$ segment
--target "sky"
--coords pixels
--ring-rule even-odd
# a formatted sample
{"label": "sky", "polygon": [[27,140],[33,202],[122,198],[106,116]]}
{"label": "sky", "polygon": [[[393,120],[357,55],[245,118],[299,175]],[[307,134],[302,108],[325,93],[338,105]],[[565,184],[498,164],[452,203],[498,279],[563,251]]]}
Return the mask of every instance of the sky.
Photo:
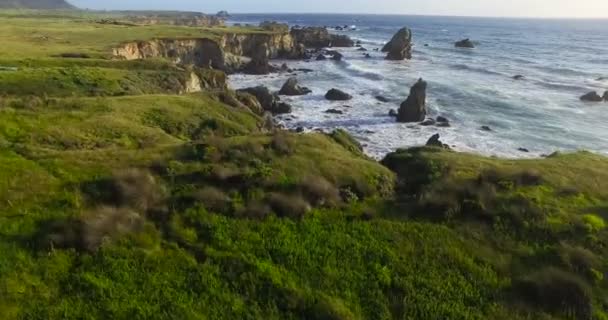
{"label": "sky", "polygon": [[443,15],[466,16],[514,17],[543,17],[608,18],[608,0],[310,0],[304,1],[282,0],[140,0],[67,0],[73,4],[82,8],[114,10],[139,9],[154,10],[158,9],[167,10],[184,10],[214,13],[223,9],[233,13],[351,13],[396,14]]}

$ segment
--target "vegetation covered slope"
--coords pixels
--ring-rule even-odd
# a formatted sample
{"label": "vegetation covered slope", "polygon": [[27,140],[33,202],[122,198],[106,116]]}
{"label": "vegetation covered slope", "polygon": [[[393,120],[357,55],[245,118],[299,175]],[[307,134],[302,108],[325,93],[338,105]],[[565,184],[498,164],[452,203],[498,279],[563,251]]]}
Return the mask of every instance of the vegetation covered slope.
{"label": "vegetation covered slope", "polygon": [[[329,134],[298,134],[271,129],[265,120],[244,106],[222,103],[231,92],[219,87],[199,93],[178,95],[162,89],[172,76],[180,80],[180,68],[164,61],[117,61],[104,59],[101,53],[97,59],[52,57],[54,53],[86,48],[103,53],[91,40],[75,37],[58,47],[32,47],[27,37],[18,37],[5,28],[3,36],[13,48],[25,48],[20,56],[2,56],[17,69],[0,70],[0,161],[0,319],[513,319],[608,319],[607,280],[608,159],[589,153],[558,155],[536,160],[502,160],[429,148],[398,150],[379,163],[365,157],[357,143],[342,130]],[[78,18],[70,20],[50,18],[39,31],[59,37],[71,34],[58,25],[84,23]],[[116,40],[115,26],[100,25],[94,34],[110,38]],[[30,25],[29,17],[12,17],[14,25]],[[128,92],[116,92],[125,78],[130,78]]]}
{"label": "vegetation covered slope", "polygon": [[2,0],[0,3],[0,8],[7,9],[70,9],[75,8],[65,0]]}

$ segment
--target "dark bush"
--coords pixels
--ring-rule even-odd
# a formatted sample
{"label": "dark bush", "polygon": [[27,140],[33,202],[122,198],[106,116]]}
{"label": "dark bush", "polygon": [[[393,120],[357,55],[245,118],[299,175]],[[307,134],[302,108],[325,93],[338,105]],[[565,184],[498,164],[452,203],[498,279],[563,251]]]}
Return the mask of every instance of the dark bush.
{"label": "dark bush", "polygon": [[125,208],[101,207],[85,214],[81,217],[82,225],[82,244],[84,248],[90,251],[94,251],[107,242],[111,242],[116,240],[122,236],[134,232],[141,231],[144,226],[144,220],[140,215],[135,212]]}
{"label": "dark bush", "polygon": [[230,208],[230,198],[221,190],[217,188],[213,187],[204,187],[193,194],[195,201],[202,203],[207,210],[212,212],[223,213],[227,212]]}
{"label": "dark bush", "polygon": [[304,217],[307,212],[311,209],[310,205],[300,196],[289,195],[278,193],[270,193],[267,198],[267,202],[272,210],[279,216],[297,219]]}
{"label": "dark bush", "polygon": [[271,145],[272,149],[276,151],[280,155],[289,155],[293,153],[295,147],[293,141],[289,137],[287,133],[280,131],[274,133],[272,138]]}
{"label": "dark bush", "polygon": [[111,183],[112,188],[110,191],[112,195],[113,205],[117,207],[128,207],[143,212],[159,204],[164,198],[164,190],[154,177],[148,171],[137,169],[130,169],[118,172],[113,177]]}
{"label": "dark bush", "polygon": [[270,206],[265,203],[261,201],[254,200],[249,202],[246,207],[242,209],[237,212],[239,216],[247,218],[258,219],[262,219],[266,217],[273,211]]}
{"label": "dark bush", "polygon": [[85,59],[89,59],[91,58],[90,55],[83,53],[69,52],[67,53],[62,53],[58,55],[59,57],[64,58],[76,58]]}
{"label": "dark bush", "polygon": [[421,153],[429,150],[425,148],[412,148],[407,150],[401,149],[396,152],[388,154],[381,163],[397,174],[398,178],[397,185],[397,190],[401,196],[409,197],[420,194],[426,187],[435,182],[448,175],[450,168],[446,166],[441,162],[429,159]]}
{"label": "dark bush", "polygon": [[304,195],[313,205],[318,206],[325,206],[323,205],[332,206],[337,205],[340,201],[340,191],[331,183],[324,178],[320,176],[309,176],[301,182],[300,186]]}
{"label": "dark bush", "polygon": [[591,319],[592,315],[592,300],[590,288],[583,280],[576,276],[567,272],[553,268],[547,268],[517,281],[514,281],[513,287],[517,298],[533,307],[540,307],[549,312],[562,314],[572,318],[581,319]]}
{"label": "dark bush", "polygon": [[575,246],[571,246],[567,244],[562,244],[559,249],[558,253],[562,264],[570,270],[580,275],[590,278],[592,278],[591,270],[597,268],[600,263],[599,258],[591,251],[581,247]]}

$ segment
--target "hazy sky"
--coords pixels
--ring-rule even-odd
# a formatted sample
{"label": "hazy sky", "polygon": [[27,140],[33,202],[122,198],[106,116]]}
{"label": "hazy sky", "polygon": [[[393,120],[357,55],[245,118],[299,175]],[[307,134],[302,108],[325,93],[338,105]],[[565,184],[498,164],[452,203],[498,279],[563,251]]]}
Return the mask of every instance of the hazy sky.
{"label": "hazy sky", "polygon": [[309,0],[305,1],[289,0],[168,0],[68,0],[79,7],[97,9],[162,9],[199,11],[212,13],[221,10],[242,13],[266,13],[270,12],[291,13],[382,13],[438,15],[537,17],[608,17],[608,0],[414,0]]}

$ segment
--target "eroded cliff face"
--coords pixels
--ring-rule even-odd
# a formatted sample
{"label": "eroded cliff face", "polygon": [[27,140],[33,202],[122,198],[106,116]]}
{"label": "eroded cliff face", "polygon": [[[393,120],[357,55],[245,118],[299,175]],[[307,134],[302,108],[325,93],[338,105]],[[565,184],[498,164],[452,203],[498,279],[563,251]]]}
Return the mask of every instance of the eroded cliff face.
{"label": "eroded cliff face", "polygon": [[200,67],[207,67],[227,71],[237,70],[250,61],[250,57],[255,56],[260,48],[266,45],[268,58],[289,58],[298,53],[291,34],[226,34],[218,41],[204,38],[192,39],[157,39],[145,41],[128,42],[114,49],[113,53],[114,57],[130,60],[154,58],[167,58],[178,64],[194,65]]}
{"label": "eroded cliff face", "polygon": [[215,41],[208,39],[155,39],[147,41],[139,41],[126,43],[114,49],[112,54],[116,57],[128,60],[155,58],[167,58],[178,64],[193,65],[200,67],[211,67],[224,70],[225,66],[224,51]]}

